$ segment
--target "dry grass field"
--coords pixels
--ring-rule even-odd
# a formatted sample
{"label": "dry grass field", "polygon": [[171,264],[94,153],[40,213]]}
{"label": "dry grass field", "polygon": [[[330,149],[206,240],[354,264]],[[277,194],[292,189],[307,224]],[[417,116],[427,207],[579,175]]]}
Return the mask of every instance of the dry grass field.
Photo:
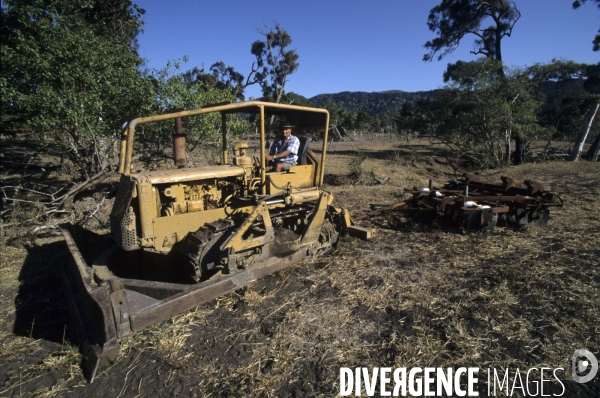
{"label": "dry grass field", "polygon": [[[546,372],[545,394],[579,397],[600,397],[600,375],[587,384],[576,384],[571,377],[571,357],[575,349],[586,349],[600,356],[600,163],[542,162],[482,172],[488,182],[500,182],[500,174],[520,179],[530,178],[547,183],[563,198],[566,206],[553,212],[546,229],[499,227],[488,233],[470,233],[458,227],[441,226],[433,219],[391,212],[360,224],[377,228],[377,236],[369,242],[344,237],[336,250],[317,260],[303,262],[137,334],[122,343],[122,354],[99,374],[91,386],[82,377],[78,348],[72,345],[65,304],[56,269],[69,256],[61,237],[9,239],[10,233],[3,231],[0,253],[0,396],[14,397],[107,396],[115,397],[218,396],[286,397],[339,395],[341,367],[479,367],[479,396],[487,396],[487,369],[527,371],[531,368],[557,368],[562,385]],[[455,173],[441,148],[418,142],[386,141],[333,143],[327,152],[326,189],[334,194],[336,206],[348,208],[354,216],[370,210],[370,206],[402,201],[405,189],[426,185],[430,178],[439,187]],[[391,177],[385,185],[374,183],[373,177]],[[78,200],[100,202],[91,194]],[[527,396],[518,388],[511,396]],[[106,228],[100,215],[95,225]],[[533,370],[532,377],[540,380],[539,372]],[[103,189],[115,189],[109,182]]]}

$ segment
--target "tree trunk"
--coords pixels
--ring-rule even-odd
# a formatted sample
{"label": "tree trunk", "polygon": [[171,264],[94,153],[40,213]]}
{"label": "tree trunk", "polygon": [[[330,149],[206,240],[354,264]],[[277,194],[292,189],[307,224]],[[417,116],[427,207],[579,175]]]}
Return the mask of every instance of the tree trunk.
{"label": "tree trunk", "polygon": [[524,154],[525,140],[521,137],[519,135],[515,135],[515,147],[514,160],[514,164],[518,165],[523,163]]}
{"label": "tree trunk", "polygon": [[552,138],[552,134],[549,134],[548,142],[547,143],[544,149],[543,155],[543,159],[546,160],[548,155],[548,152],[551,146]]}
{"label": "tree trunk", "polygon": [[595,139],[592,145],[588,151],[586,155],[586,159],[593,161],[597,161],[600,154],[600,132]]}
{"label": "tree trunk", "polygon": [[111,143],[109,137],[100,137],[94,142],[94,146],[95,154],[94,152],[95,168],[94,173],[98,172],[105,169],[109,166],[108,155],[109,157],[109,148],[111,148]]}
{"label": "tree trunk", "polygon": [[505,137],[506,142],[505,143],[506,161],[506,165],[509,166],[510,165],[511,155],[512,148],[511,147],[512,140],[510,132],[507,129]]}
{"label": "tree trunk", "polygon": [[[340,126],[339,129],[343,135],[348,137],[349,138],[353,141],[356,139],[354,138],[347,132],[343,126]],[[355,136],[355,133],[354,134]]]}
{"label": "tree trunk", "polygon": [[578,161],[580,157],[583,150],[584,145],[594,120],[600,106],[600,102],[595,104],[595,106],[589,110],[587,114],[583,124],[572,151],[569,158],[573,161]]}
{"label": "tree trunk", "polygon": [[[501,29],[497,28],[496,31],[495,50],[495,54],[494,58],[498,61],[502,62],[501,43],[502,38],[502,34]],[[503,67],[504,66],[500,66],[499,71],[498,69],[499,76],[503,78],[505,77],[505,73]],[[500,21],[496,21],[498,27],[499,22]]]}

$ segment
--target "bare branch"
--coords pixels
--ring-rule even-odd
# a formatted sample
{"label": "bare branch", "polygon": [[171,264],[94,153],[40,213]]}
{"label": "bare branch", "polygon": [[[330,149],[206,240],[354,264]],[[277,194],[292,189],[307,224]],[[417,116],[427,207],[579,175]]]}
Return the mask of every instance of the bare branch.
{"label": "bare branch", "polygon": [[97,205],[96,209],[89,215],[83,220],[81,221],[79,225],[82,226],[83,226],[92,218],[97,214],[101,207],[104,203],[106,198],[104,197],[103,196],[101,203]]}

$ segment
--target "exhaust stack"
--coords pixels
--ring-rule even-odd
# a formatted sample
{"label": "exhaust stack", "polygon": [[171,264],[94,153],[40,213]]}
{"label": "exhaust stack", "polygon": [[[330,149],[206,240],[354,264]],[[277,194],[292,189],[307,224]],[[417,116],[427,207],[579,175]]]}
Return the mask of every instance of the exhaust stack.
{"label": "exhaust stack", "polygon": [[175,132],[172,136],[173,142],[173,148],[174,164],[179,168],[185,168],[187,165],[186,140],[186,135],[182,133],[182,123],[181,118],[175,118]]}

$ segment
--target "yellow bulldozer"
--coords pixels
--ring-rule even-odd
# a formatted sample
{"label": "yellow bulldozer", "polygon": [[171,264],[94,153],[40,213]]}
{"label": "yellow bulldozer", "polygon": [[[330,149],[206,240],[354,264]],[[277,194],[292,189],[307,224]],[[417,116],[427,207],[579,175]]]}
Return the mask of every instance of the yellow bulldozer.
{"label": "yellow bulldozer", "polygon": [[[120,180],[110,218],[111,234],[101,235],[70,225],[62,225],[62,231],[71,254],[71,260],[64,266],[63,281],[70,313],[84,359],[82,364],[85,375],[91,383],[98,369],[119,352],[121,339],[212,299],[240,288],[259,278],[287,267],[303,259],[312,258],[326,252],[335,246],[341,233],[346,233],[368,240],[375,231],[354,225],[347,210],[333,207],[333,195],[321,189],[324,177],[329,119],[328,110],[256,101],[207,106],[203,108],[134,119],[127,123],[122,134],[119,163]],[[309,149],[310,138],[301,137],[297,164],[282,172],[269,172],[267,159],[266,124],[274,117],[285,120],[303,131],[320,130],[324,136],[320,155]],[[221,116],[222,158],[219,166],[187,167],[185,135],[181,131],[181,119],[211,113]],[[173,149],[176,168],[146,172],[132,170],[134,144],[137,126],[174,120]],[[249,144],[243,140],[234,144],[230,157],[227,122],[229,115],[253,115],[258,121],[260,132],[260,155],[256,160],[247,155]]]}

